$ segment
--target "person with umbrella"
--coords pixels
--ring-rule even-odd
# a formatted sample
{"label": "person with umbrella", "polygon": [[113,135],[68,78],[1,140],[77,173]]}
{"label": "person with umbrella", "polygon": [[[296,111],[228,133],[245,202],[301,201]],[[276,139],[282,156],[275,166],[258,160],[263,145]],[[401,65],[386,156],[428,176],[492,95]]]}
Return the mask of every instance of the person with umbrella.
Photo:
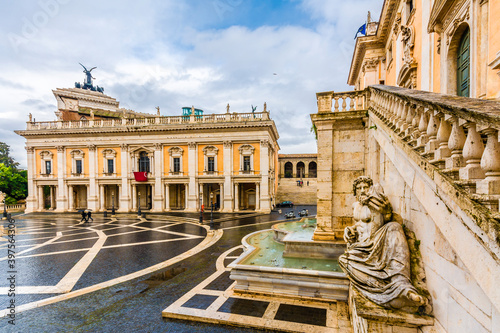
{"label": "person with umbrella", "polygon": [[82,210],[80,211],[82,216],[81,222],[85,222],[89,221],[87,219],[87,215],[85,211],[86,210]]}

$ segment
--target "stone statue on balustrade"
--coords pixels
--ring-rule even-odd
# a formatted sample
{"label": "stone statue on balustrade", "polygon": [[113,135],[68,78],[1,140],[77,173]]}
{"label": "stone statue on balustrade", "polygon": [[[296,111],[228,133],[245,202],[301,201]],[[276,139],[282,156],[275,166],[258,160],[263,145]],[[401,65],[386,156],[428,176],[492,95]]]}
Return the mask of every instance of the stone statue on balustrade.
{"label": "stone statue on balustrade", "polygon": [[405,233],[401,224],[393,220],[392,207],[380,184],[373,185],[372,179],[362,175],[354,181],[353,188],[357,200],[353,205],[354,226],[345,228],[344,238],[348,244],[346,252],[338,258],[340,265],[347,275],[353,287],[369,300],[385,308],[398,309],[408,312],[430,312],[427,298],[420,295],[412,284],[410,278],[410,253]]}

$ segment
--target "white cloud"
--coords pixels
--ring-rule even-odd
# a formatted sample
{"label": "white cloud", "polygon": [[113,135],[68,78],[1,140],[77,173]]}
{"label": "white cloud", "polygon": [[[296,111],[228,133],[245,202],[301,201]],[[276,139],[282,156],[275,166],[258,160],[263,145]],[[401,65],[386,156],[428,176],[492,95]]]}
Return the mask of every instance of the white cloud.
{"label": "white cloud", "polygon": [[[367,9],[380,10],[382,0],[339,1],[335,0],[303,0],[300,8],[314,20],[312,25],[280,24],[274,21],[252,28],[237,25],[221,28],[217,26],[248,8],[248,3],[232,1],[228,11],[219,17],[211,3],[190,1],[88,1],[84,3],[72,0],[42,0],[27,2],[9,1],[6,10],[0,13],[0,46],[5,52],[0,53],[0,61],[6,65],[0,74],[0,88],[4,92],[0,106],[0,119],[16,119],[10,126],[0,126],[0,140],[11,145],[15,159],[26,166],[26,154],[23,148],[23,139],[9,130],[24,128],[28,112],[39,120],[54,120],[55,100],[50,90],[59,87],[72,87],[75,81],[82,81],[83,75],[78,62],[99,68],[93,72],[97,84],[104,87],[106,93],[120,101],[122,106],[153,113],[156,105],[160,106],[163,114],[173,115],[181,113],[181,107],[194,105],[210,113],[223,113],[228,102],[232,111],[250,112],[251,105],[257,105],[259,112],[266,101],[280,133],[281,153],[316,152],[315,136],[309,131],[311,124],[309,114],[316,112],[315,92],[330,90],[347,90],[346,82],[354,43],[354,33],[366,18]],[[60,3],[57,10],[50,16],[41,3]],[[11,44],[13,34],[26,39],[20,44]],[[49,18],[46,23],[33,19],[45,12]],[[31,35],[23,35],[30,23],[36,27]]]}

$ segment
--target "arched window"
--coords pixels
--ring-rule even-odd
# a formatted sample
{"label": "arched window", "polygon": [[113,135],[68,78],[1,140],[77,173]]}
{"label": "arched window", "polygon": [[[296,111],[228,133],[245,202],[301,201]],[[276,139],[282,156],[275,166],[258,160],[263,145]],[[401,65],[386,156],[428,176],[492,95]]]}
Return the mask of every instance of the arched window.
{"label": "arched window", "polygon": [[287,178],[292,178],[293,176],[293,164],[290,162],[286,162],[284,168],[284,177]]}
{"label": "arched window", "polygon": [[297,178],[301,178],[305,177],[305,164],[302,162],[298,162],[297,165],[297,169],[296,176]]}
{"label": "arched window", "polygon": [[457,92],[458,96],[469,97],[470,93],[470,32],[468,28],[463,32],[460,40],[458,48],[457,57]]}
{"label": "arched window", "polygon": [[309,177],[312,178],[316,178],[317,176],[317,166],[316,162],[313,161],[309,163]]}
{"label": "arched window", "polygon": [[144,151],[141,151],[139,155],[139,172],[150,172],[150,160],[148,156],[148,153]]}

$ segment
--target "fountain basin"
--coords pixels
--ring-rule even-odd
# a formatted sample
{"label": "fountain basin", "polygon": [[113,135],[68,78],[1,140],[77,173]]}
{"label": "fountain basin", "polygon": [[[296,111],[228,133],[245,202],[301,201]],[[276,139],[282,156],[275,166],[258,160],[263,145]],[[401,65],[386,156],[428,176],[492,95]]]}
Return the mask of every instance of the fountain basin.
{"label": "fountain basin", "polygon": [[[349,281],[338,265],[338,260],[332,259],[294,258],[284,255],[286,246],[275,240],[277,230],[279,235],[283,228],[274,228],[268,230],[258,231],[245,236],[242,241],[245,251],[240,257],[230,264],[231,270],[230,278],[236,281],[235,292],[285,296],[331,300],[338,300],[347,301],[348,295]],[[287,232],[284,238],[288,237],[293,233]]]}

